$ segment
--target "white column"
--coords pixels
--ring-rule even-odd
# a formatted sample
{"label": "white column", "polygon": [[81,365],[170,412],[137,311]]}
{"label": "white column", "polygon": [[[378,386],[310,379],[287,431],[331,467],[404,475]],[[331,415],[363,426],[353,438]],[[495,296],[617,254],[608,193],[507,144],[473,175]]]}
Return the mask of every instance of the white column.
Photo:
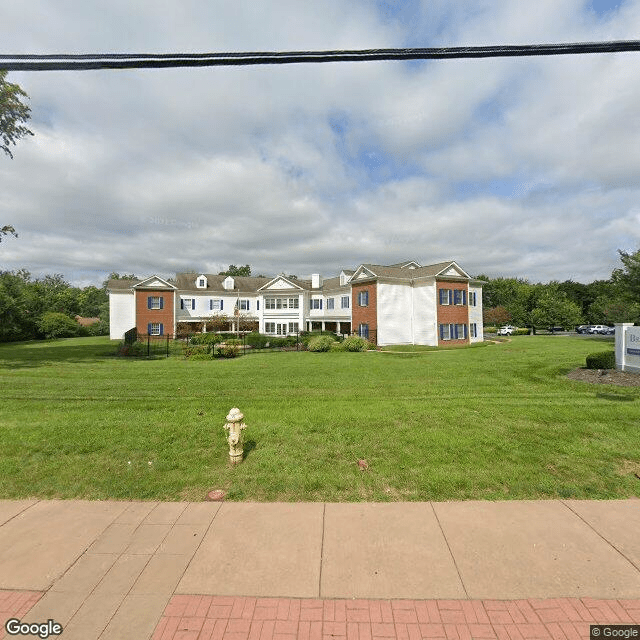
{"label": "white column", "polygon": [[340,323],[341,322],[337,321],[336,326],[336,333],[339,334],[340,334]]}
{"label": "white column", "polygon": [[325,329],[325,323],[324,319],[321,323],[321,329],[324,333]]}
{"label": "white column", "polygon": [[615,323],[615,351],[616,369],[624,371],[626,368],[626,358],[625,343],[627,327],[633,327],[634,323]]}

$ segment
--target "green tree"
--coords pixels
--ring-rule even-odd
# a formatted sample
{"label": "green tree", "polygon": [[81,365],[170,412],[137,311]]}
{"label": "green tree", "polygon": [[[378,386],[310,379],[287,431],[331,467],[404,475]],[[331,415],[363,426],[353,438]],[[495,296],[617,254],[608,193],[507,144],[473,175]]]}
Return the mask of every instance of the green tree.
{"label": "green tree", "polygon": [[38,327],[41,332],[47,339],[77,336],[80,328],[76,321],[63,313],[49,311],[44,313],[38,323]]}
{"label": "green tree", "polygon": [[629,322],[640,322],[640,302],[634,302],[626,298],[618,297],[601,296],[594,301],[589,307],[588,316],[592,324],[604,324],[611,325],[616,323]]}
{"label": "green tree", "polygon": [[3,236],[12,235],[17,238],[18,236],[13,226],[11,225],[6,225],[1,228],[0,229],[0,243],[2,240]]}
{"label": "green tree", "polygon": [[235,265],[229,265],[227,270],[219,273],[218,275],[233,276],[243,276],[247,277],[251,275],[251,269],[250,265],[246,265],[238,267]]}
{"label": "green tree", "polygon": [[108,310],[108,295],[104,289],[100,289],[94,286],[88,286],[81,290],[78,295],[79,314],[84,317],[100,317],[105,304]]}
{"label": "green tree", "polygon": [[17,140],[27,135],[34,135],[24,124],[30,119],[30,108],[23,100],[28,99],[28,95],[24,92],[20,86],[6,81],[7,70],[0,70],[0,148],[11,158],[13,158],[9,145],[16,145]]}
{"label": "green tree", "polygon": [[623,265],[623,269],[615,269],[612,274],[612,281],[619,289],[620,293],[624,296],[636,301],[640,300],[640,248],[632,253],[628,253],[622,250],[618,250]]}
{"label": "green tree", "polygon": [[561,326],[568,328],[581,324],[582,320],[581,308],[574,302],[568,299],[566,295],[556,285],[547,285],[546,290],[537,298],[536,306],[531,313],[531,320],[533,325],[537,327],[546,327]]}
{"label": "green tree", "polygon": [[107,279],[102,282],[102,287],[105,291],[108,285],[109,280],[135,280],[138,278],[133,274],[129,274],[121,275],[115,272],[109,274]]}

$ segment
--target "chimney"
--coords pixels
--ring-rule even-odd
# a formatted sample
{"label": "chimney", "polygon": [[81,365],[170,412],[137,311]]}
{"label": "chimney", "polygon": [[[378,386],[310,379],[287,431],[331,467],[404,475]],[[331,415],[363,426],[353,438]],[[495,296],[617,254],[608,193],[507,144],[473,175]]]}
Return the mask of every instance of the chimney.
{"label": "chimney", "polygon": [[322,284],[322,278],[320,274],[312,274],[311,278],[312,282],[312,288],[315,289],[321,288]]}

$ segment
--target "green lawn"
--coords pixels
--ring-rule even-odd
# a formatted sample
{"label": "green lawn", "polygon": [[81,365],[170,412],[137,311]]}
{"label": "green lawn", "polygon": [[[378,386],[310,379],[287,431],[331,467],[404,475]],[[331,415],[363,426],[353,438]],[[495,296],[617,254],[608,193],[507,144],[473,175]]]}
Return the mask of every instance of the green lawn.
{"label": "green lawn", "polygon": [[[622,388],[569,381],[563,373],[584,364],[586,354],[613,347],[612,341],[561,336],[521,336],[507,343],[478,348],[390,353],[256,353],[233,360],[187,361],[180,358],[137,360],[112,357],[115,346],[103,337],[0,345],[0,498],[32,497],[200,500],[213,488],[227,489],[229,499],[267,501],[361,501],[547,498],[614,498],[640,496],[640,446],[640,388]],[[231,469],[223,426],[228,409],[236,405],[246,414],[246,461]],[[357,460],[367,459],[369,470],[359,471]]]}

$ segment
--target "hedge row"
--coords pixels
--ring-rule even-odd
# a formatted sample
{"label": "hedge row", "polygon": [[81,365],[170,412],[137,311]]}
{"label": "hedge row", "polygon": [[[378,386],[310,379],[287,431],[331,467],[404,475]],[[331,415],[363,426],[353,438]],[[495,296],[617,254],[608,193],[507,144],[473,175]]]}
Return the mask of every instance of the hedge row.
{"label": "hedge row", "polygon": [[615,369],[616,364],[615,359],[615,351],[605,351],[591,354],[586,357],[586,365],[587,369]]}

